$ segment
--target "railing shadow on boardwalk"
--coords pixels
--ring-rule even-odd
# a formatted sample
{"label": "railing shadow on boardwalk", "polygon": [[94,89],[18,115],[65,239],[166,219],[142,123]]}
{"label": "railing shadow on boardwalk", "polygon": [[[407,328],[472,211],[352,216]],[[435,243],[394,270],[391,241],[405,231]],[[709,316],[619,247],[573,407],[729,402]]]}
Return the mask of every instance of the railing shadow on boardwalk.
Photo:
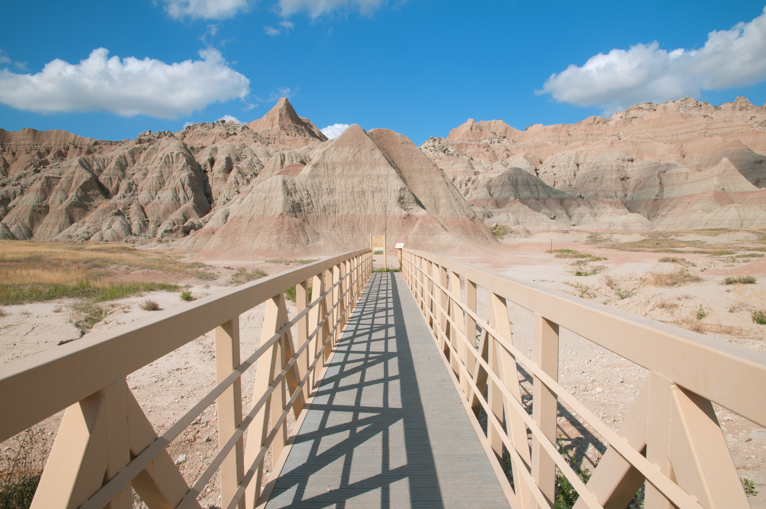
{"label": "railing shadow on boardwalk", "polygon": [[[308,417],[293,447],[309,447],[309,452],[301,455],[301,464],[292,469],[287,464],[270,497],[269,508],[288,502],[289,507],[345,507],[348,500],[357,499],[355,505],[366,500],[382,508],[400,507],[407,502],[411,507],[434,508],[444,507],[414,365],[393,273],[376,273],[355,309],[359,320],[351,320],[311,404],[308,414],[316,416],[315,424]],[[323,473],[323,469],[338,461],[343,463],[339,480],[335,468]],[[378,467],[370,468],[371,463],[365,454],[378,454]],[[370,399],[379,400],[380,406],[369,406]]]}

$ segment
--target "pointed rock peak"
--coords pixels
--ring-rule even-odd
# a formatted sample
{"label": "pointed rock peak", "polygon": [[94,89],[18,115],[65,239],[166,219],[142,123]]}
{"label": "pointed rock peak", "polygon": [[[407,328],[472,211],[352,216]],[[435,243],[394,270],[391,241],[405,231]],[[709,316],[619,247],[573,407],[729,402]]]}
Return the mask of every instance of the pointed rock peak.
{"label": "pointed rock peak", "polygon": [[513,137],[520,132],[509,125],[502,120],[478,121],[469,118],[465,123],[458,127],[451,130],[447,138],[449,140],[455,140],[476,141],[497,136]]}
{"label": "pointed rock peak", "polygon": [[283,96],[268,113],[261,118],[247,124],[249,128],[258,133],[269,143],[283,143],[291,146],[306,145],[314,143],[327,141],[326,136],[309,120],[299,116],[287,98]]}

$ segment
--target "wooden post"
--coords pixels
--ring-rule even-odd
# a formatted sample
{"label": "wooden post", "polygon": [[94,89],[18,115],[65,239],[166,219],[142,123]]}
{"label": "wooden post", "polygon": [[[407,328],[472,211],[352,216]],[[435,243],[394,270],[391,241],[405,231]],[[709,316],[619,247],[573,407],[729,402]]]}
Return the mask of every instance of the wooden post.
{"label": "wooden post", "polygon": [[[216,382],[220,383],[236,369],[240,364],[239,317],[238,316],[216,328],[214,333],[215,339]],[[241,379],[237,379],[217,400],[219,447],[223,447],[240,424],[242,420],[241,395]],[[223,462],[221,466],[221,493],[223,506],[227,506],[235,494],[240,483],[244,477],[243,442],[241,438]],[[241,500],[237,507],[241,509],[245,509],[245,500]]]}
{"label": "wooden post", "polygon": [[[539,366],[554,380],[558,380],[559,330],[559,326],[536,314],[535,319],[535,332],[534,355]],[[557,420],[557,396],[541,382],[538,378],[534,376],[533,393],[533,418],[548,439],[555,445],[557,438],[556,432]],[[532,474],[546,499],[553,505],[555,497],[556,466],[552,459],[543,449],[537,438],[533,438],[532,453]]]}

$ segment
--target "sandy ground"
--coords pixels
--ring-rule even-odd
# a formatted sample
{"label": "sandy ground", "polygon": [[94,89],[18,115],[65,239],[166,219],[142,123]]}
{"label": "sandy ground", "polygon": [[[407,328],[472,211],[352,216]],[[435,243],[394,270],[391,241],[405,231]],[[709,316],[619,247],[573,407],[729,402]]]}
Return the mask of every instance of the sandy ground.
{"label": "sandy ground", "polygon": [[[589,242],[587,232],[544,234],[503,239],[503,248],[486,255],[467,257],[464,261],[507,276],[529,281],[644,316],[674,324],[759,351],[766,351],[766,327],[753,324],[751,312],[766,308],[766,258],[740,259],[692,253],[690,248],[674,254],[624,251]],[[644,369],[563,329],[560,346],[560,379],[563,385],[616,431],[648,376]],[[214,385],[214,346],[211,332],[128,376],[128,384],[158,433],[167,429]],[[3,307],[4,316],[0,316],[0,365],[55,347],[61,342],[78,339],[81,333],[70,321],[70,301],[60,301]],[[761,500],[753,499],[753,505],[766,502],[766,430],[726,410],[716,407],[729,449],[740,476],[754,480]],[[169,446],[169,452],[190,484],[204,470],[217,449],[216,413],[214,404]],[[145,298],[155,299],[164,310],[186,306],[177,293],[158,292],[108,303],[109,315],[92,330],[102,330],[148,318],[152,312],[139,308]],[[601,440],[562,406],[559,423],[563,443],[590,469],[604,451]],[[50,449],[62,413],[38,424],[28,435],[22,434],[0,445],[0,465],[16,456],[19,441],[26,437],[35,443],[33,454],[40,463]],[[263,304],[240,317],[242,359],[253,353],[260,341]],[[677,271],[682,265],[658,261],[665,257],[684,258],[687,270],[703,280],[670,288],[652,286],[648,281],[652,273]],[[531,356],[532,315],[521,307],[511,305],[509,314],[516,344]],[[574,276],[576,259],[557,258],[550,251],[551,239],[554,249],[571,249],[606,259],[587,263],[587,267],[603,267],[599,273],[588,276]],[[765,246],[746,232],[731,232],[714,238],[689,233],[682,238],[700,243]],[[226,276],[215,282],[186,282],[196,299],[227,289]],[[204,507],[217,507],[220,501],[216,476],[199,499]],[[249,410],[255,369],[243,376],[243,410]],[[756,285],[723,285],[725,276],[755,275]],[[263,262],[246,267],[265,269],[269,274],[296,267]],[[645,236],[634,233],[610,236],[612,244],[642,240]],[[243,264],[220,262],[213,264],[223,272],[230,272]],[[487,293],[479,291],[479,311],[486,313]],[[531,394],[531,377],[527,376],[521,385]],[[697,319],[701,305],[705,316]],[[292,316],[295,307],[288,302]]]}

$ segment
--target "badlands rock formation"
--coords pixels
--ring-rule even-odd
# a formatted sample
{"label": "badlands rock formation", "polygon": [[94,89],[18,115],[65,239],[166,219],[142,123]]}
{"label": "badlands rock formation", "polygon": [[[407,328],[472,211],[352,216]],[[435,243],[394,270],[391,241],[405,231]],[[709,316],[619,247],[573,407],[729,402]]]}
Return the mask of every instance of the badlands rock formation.
{"label": "badlands rock formation", "polygon": [[368,245],[369,234],[387,232],[389,243],[407,240],[410,245],[428,245],[431,240],[453,248],[469,240],[487,244],[495,239],[447,178],[414,144],[403,136],[381,130],[369,135],[357,126],[332,143],[307,119],[299,117],[285,98],[262,118],[247,125],[220,122],[195,124],[179,132],[142,133],[136,140],[109,142],[78,137],[62,131],[37,132],[28,128],[16,133],[0,130],[0,238],[45,241],[131,241],[150,238],[185,238],[184,245],[213,257],[251,258],[259,253],[312,252],[323,254]]}
{"label": "badlands rock formation", "polygon": [[689,99],[660,104],[640,104],[606,119],[591,117],[575,125],[532,126],[522,133],[501,121],[469,122],[451,131],[447,139],[432,138],[419,149],[406,137],[384,129],[365,130],[355,125],[331,142],[307,119],[300,117],[285,98],[262,118],[245,125],[220,122],[194,124],[178,132],[141,133],[136,139],[114,142],[84,138],[62,131],[0,131],[0,239],[51,241],[137,241],[147,239],[180,239],[179,245],[210,258],[250,258],[265,254],[314,253],[318,255],[365,246],[371,233],[387,233],[389,243],[401,242],[433,250],[463,250],[468,244],[483,249],[496,242],[485,225],[506,224],[518,232],[579,228],[628,230],[662,228],[766,227],[766,107],[756,107],[743,99],[717,107]]}
{"label": "badlands rock formation", "polygon": [[203,245],[201,256],[218,257],[220,252],[234,258],[245,258],[254,251],[278,254],[286,250],[298,252],[309,246],[310,252],[323,254],[354,246],[368,246],[370,233],[386,232],[389,243],[403,242],[412,247],[453,250],[467,244],[485,246],[494,243],[492,235],[444,174],[406,137],[388,130],[376,129],[368,133],[355,124],[345,130],[341,136],[314,150],[308,157],[308,164],[275,157],[267,176],[237,203],[230,207],[227,222],[213,221],[186,241],[195,247]]}
{"label": "badlands rock formation", "polygon": [[753,106],[744,97],[718,107],[688,98],[661,104],[640,104],[607,119],[592,117],[573,125],[531,126],[524,131],[516,130],[502,121],[469,121],[451,131],[447,138],[431,138],[421,148],[452,180],[469,202],[476,206],[489,224],[499,223],[523,230],[553,229],[580,226],[592,229],[644,229],[653,227],[678,228],[766,227],[766,162],[766,107]]}

